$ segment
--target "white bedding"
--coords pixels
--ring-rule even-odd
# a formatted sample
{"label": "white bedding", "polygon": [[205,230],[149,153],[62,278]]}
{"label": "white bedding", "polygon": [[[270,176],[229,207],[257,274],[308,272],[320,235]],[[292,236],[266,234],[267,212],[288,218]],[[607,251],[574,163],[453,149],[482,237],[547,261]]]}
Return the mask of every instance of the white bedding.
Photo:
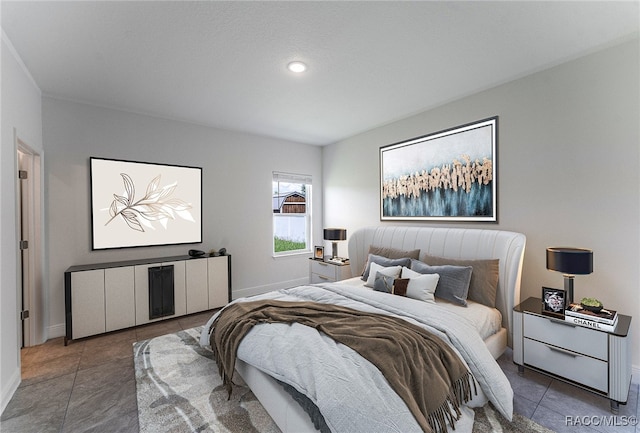
{"label": "white bedding", "polygon": [[[502,320],[502,316],[499,310],[481,304],[467,299],[468,306],[466,308],[438,298],[435,299],[437,305],[461,317],[461,320],[467,320],[473,323],[474,328],[477,330],[483,340],[493,335],[501,329]],[[365,282],[359,277],[354,277],[339,282],[339,284],[343,284],[351,286],[360,287],[367,289],[364,285]],[[414,302],[423,302],[416,300]]]}
{"label": "white bedding", "polygon": [[[412,416],[407,417],[406,407],[389,387],[376,369],[368,366],[368,362],[344,346],[336,355],[328,350],[313,351],[316,347],[329,348],[337,346],[331,340],[304,326],[289,326],[281,324],[261,324],[248,333],[238,349],[238,358],[303,393],[320,409],[332,431],[369,432],[378,430],[383,424],[386,431],[402,433],[421,431]],[[458,351],[479,384],[480,395],[471,403],[471,407],[484,404],[487,398],[510,420],[512,412],[512,391],[508,381],[494,360],[478,334],[472,321],[432,304],[384,293],[336,284],[324,284],[283,290],[247,299],[311,300],[317,302],[330,302],[362,310],[402,316],[440,336]],[[203,331],[200,344],[207,346],[211,319]],[[469,431],[473,421],[456,425],[456,431]],[[347,367],[354,364],[359,366],[355,369]],[[304,334],[301,342],[299,333]]]}

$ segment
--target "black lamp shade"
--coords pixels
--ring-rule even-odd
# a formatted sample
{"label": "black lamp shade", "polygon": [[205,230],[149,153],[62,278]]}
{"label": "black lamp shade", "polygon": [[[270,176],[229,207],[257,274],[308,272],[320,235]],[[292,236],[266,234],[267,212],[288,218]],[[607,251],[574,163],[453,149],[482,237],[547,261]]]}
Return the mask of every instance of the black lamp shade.
{"label": "black lamp shade", "polygon": [[589,249],[574,248],[566,247],[551,247],[546,249],[546,265],[547,269],[560,272],[571,275],[581,275],[593,273],[593,251]]}
{"label": "black lamp shade", "polygon": [[346,229],[338,228],[327,228],[325,229],[324,230],[324,239],[326,240],[335,241],[339,241],[346,240]]}

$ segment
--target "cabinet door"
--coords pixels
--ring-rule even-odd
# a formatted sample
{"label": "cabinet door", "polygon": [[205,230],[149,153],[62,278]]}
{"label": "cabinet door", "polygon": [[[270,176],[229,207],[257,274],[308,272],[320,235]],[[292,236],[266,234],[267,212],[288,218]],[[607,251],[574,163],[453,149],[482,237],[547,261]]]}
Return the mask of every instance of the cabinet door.
{"label": "cabinet door", "polygon": [[126,267],[110,268],[104,269],[105,305],[106,332],[130,327],[135,325],[135,307],[134,284],[134,267],[128,266]]}
{"label": "cabinet door", "polygon": [[170,262],[162,263],[162,266],[173,265],[174,267],[174,291],[175,315],[166,317],[174,317],[186,315],[186,270],[185,261],[177,261],[175,262]]}
{"label": "cabinet door", "polygon": [[[185,266],[183,261],[171,262],[154,263],[135,266],[135,315],[136,325],[139,325],[184,315],[186,299],[185,298]],[[174,315],[166,316],[149,320],[149,278],[148,273],[150,267],[164,266],[173,265],[174,279],[174,293],[175,311]]]}
{"label": "cabinet door", "polygon": [[187,314],[208,310],[209,297],[207,283],[207,259],[192,259],[187,261],[186,262],[186,276],[187,292],[186,296],[187,302]]}
{"label": "cabinet door", "polygon": [[228,290],[229,284],[228,261],[228,256],[222,256],[218,257],[208,257],[208,279],[209,301],[208,308],[211,309],[222,307],[228,303]]}
{"label": "cabinet door", "polygon": [[80,338],[105,332],[105,294],[104,290],[105,286],[104,273],[103,269],[96,270],[73,272],[71,276],[72,330],[74,339]]}
{"label": "cabinet door", "polygon": [[151,267],[159,266],[159,263],[138,265],[134,266],[135,294],[135,317],[136,325],[139,325],[156,321],[161,320],[163,318],[153,319],[154,320],[149,319],[149,282],[148,269]]}

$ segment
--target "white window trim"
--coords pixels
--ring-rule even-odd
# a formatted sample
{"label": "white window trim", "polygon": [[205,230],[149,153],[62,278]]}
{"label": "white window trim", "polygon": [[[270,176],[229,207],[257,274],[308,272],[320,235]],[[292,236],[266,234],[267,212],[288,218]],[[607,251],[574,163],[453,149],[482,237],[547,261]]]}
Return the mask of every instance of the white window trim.
{"label": "white window trim", "polygon": [[[313,193],[313,184],[311,175],[298,174],[274,171],[272,174],[272,181],[307,184],[310,187],[305,198],[305,202],[308,210],[305,214],[308,220],[306,238],[308,241],[305,249],[279,252],[274,252],[274,245],[272,242],[272,257],[275,258],[288,257],[300,255],[310,255],[313,251],[313,229],[312,225],[313,221],[312,215],[313,209],[311,205]],[[272,238],[273,235],[275,219],[272,211]]]}

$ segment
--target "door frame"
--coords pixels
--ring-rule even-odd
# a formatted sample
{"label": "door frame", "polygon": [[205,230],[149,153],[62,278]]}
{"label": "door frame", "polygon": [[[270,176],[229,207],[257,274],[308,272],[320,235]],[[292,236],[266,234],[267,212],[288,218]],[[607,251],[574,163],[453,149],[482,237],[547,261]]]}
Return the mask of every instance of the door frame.
{"label": "door frame", "polygon": [[[44,322],[45,316],[45,302],[43,262],[43,201],[42,186],[43,171],[41,155],[34,149],[18,137],[14,129],[14,137],[16,152],[16,206],[17,210],[16,227],[18,239],[25,240],[22,236],[23,224],[26,238],[29,244],[27,250],[19,251],[18,284],[18,310],[20,347],[27,347],[43,343],[46,339]],[[20,170],[25,170],[29,173],[27,179],[21,181],[18,177]],[[29,318],[21,321],[21,313],[23,308],[29,311]],[[26,215],[23,215],[21,204],[22,200],[26,201]],[[24,300],[24,306],[20,300]]]}

